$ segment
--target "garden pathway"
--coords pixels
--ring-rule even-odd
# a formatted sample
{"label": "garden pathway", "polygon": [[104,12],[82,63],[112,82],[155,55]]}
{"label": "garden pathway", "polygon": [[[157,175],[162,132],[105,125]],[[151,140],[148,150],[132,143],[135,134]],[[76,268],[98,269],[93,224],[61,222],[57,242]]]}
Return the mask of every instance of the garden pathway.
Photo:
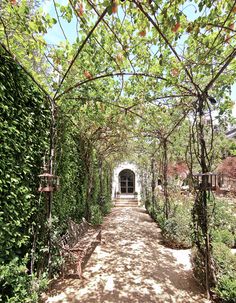
{"label": "garden pathway", "polygon": [[150,303],[154,302],[173,303],[188,303],[195,302],[199,303],[208,302],[205,297],[202,290],[193,278],[189,260],[189,250],[175,250],[167,248],[162,245],[162,239],[160,231],[156,224],[142,208],[114,208],[109,216],[107,216],[103,225],[102,244],[97,247],[86,267],[84,273],[85,279],[81,280],[77,279],[58,280],[53,289],[43,301],[47,303],[58,302],[85,303],[127,303]]}

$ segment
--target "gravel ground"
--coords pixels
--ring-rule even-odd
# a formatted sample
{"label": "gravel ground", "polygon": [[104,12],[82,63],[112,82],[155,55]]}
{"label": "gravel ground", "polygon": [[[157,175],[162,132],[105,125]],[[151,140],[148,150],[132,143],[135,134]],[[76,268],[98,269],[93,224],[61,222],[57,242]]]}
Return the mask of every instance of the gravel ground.
{"label": "gravel ground", "polygon": [[44,303],[60,302],[85,303],[127,303],[150,303],[154,302],[173,303],[205,303],[209,302],[201,288],[193,278],[190,261],[190,250],[179,250],[166,248],[162,243],[162,239],[160,231],[156,224],[142,208],[114,208],[112,212],[107,217],[103,225],[102,238],[102,243],[97,247],[87,265],[84,272],[85,279],[72,279],[58,280],[50,293],[44,296]]}

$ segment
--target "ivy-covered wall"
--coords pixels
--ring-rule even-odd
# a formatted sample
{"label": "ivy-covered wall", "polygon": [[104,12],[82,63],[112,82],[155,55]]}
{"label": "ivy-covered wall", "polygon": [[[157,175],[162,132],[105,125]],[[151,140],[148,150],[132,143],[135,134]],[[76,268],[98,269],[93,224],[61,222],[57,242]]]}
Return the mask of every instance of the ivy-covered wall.
{"label": "ivy-covered wall", "polygon": [[[17,292],[20,292],[19,280],[23,272],[27,272],[27,268],[22,267],[23,259],[26,266],[29,262],[30,253],[32,246],[32,228],[37,222],[38,215],[41,211],[43,206],[39,206],[39,196],[37,192],[37,188],[39,184],[37,175],[40,173],[40,168],[42,165],[42,158],[48,147],[49,138],[50,115],[49,106],[44,95],[39,90],[29,77],[24,72],[19,65],[0,48],[0,157],[0,269],[0,301],[6,302],[11,296],[15,296]],[[22,294],[14,300],[21,302],[20,296],[25,294]]]}
{"label": "ivy-covered wall", "polygon": [[101,223],[103,215],[107,213],[111,206],[111,175],[109,165],[104,161],[100,157],[85,134],[80,133],[69,121],[61,118],[58,123],[58,132],[56,156],[56,174],[60,176],[60,190],[55,194],[53,205],[53,214],[60,222],[62,228],[67,226],[68,219],[72,219],[76,222],[80,222],[83,216],[93,224]]}

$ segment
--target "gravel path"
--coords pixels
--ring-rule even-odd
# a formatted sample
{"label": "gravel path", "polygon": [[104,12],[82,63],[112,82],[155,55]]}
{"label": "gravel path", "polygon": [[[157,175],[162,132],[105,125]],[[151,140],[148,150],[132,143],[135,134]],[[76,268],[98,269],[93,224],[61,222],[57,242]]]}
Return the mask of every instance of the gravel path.
{"label": "gravel path", "polygon": [[205,297],[202,290],[193,278],[189,258],[190,250],[176,250],[167,248],[162,245],[160,230],[143,208],[114,208],[103,224],[102,240],[102,244],[97,247],[86,267],[84,273],[85,279],[81,280],[77,279],[69,279],[61,281],[57,281],[52,291],[44,301],[46,303],[58,302],[87,303],[114,303],[148,303],[161,302],[165,303],[169,302],[174,303],[199,303],[208,302]]}

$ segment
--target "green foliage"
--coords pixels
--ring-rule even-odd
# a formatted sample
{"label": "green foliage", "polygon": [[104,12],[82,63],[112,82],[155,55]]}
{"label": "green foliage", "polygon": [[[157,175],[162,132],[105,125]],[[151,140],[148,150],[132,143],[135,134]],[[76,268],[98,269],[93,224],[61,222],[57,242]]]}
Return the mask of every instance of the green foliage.
{"label": "green foliage", "polygon": [[94,225],[98,225],[102,223],[103,219],[102,213],[100,208],[99,205],[93,205],[90,207],[91,217],[90,222]]}
{"label": "green foliage", "polygon": [[163,211],[163,207],[161,207],[162,203],[159,201],[158,207],[149,206],[148,211],[151,216],[158,224],[162,231],[162,234],[164,238],[164,241],[168,246],[182,248],[187,248],[191,247],[192,243],[192,238],[191,217],[191,203],[182,204],[180,200],[178,205],[175,201],[175,205],[176,206],[172,205],[172,211],[168,219],[165,218]]}
{"label": "green foliage", "polygon": [[215,263],[216,273],[218,278],[219,278],[224,275],[233,276],[236,270],[236,257],[226,245],[222,243],[213,243],[213,256]]}
{"label": "green foliage", "polygon": [[221,277],[219,280],[215,289],[215,291],[217,295],[221,300],[222,302],[229,303],[235,303],[236,301],[236,273],[233,278],[226,275]]}
{"label": "green foliage", "polygon": [[163,229],[165,225],[165,218],[164,214],[161,210],[160,208],[150,206],[148,202],[147,205],[148,203],[149,207],[147,209],[148,212],[153,219],[153,220],[157,222],[160,228],[163,230]]}
{"label": "green foliage", "polygon": [[61,180],[60,189],[55,195],[53,213],[59,219],[60,225],[66,227],[68,218],[70,218],[76,222],[80,222],[85,213],[86,188],[88,183],[87,169],[86,164],[86,147],[84,142],[81,138],[73,139],[69,126],[66,131],[65,129],[67,125],[66,123],[59,126],[58,136],[59,140],[57,147],[58,149],[56,161],[57,163],[57,175],[59,175]]}
{"label": "green foliage", "polygon": [[[1,139],[0,150],[1,157],[0,162],[0,235],[1,250],[0,251],[0,264],[2,271],[1,276],[0,289],[4,291],[3,297],[9,297],[10,302],[29,302],[22,299],[26,296],[30,278],[27,274],[26,263],[20,263],[20,258],[25,256],[31,250],[32,225],[36,224],[40,224],[38,214],[43,215],[42,205],[38,204],[39,198],[37,191],[39,181],[37,176],[40,172],[40,168],[42,164],[42,158],[47,148],[50,117],[47,103],[44,97],[16,63],[0,49],[0,135]],[[15,294],[17,299],[11,299]]]}
{"label": "green foliage", "polygon": [[106,201],[106,203],[102,204],[101,209],[103,215],[106,215],[110,213],[112,206],[112,202],[110,196]]}
{"label": "green foliage", "polygon": [[39,298],[38,293],[46,289],[48,281],[45,277],[41,277],[41,279],[29,275],[27,265],[29,261],[27,254],[25,257],[20,259],[16,257],[9,262],[8,264],[4,264],[0,265],[0,281],[1,289],[0,298],[0,302],[13,303],[37,303]]}
{"label": "green foliage", "polygon": [[223,243],[230,248],[232,248],[234,245],[234,236],[229,230],[225,229],[217,229],[219,230],[214,230],[212,234],[212,240],[215,242],[219,242]]}
{"label": "green foliage", "polygon": [[[231,303],[235,302],[236,272],[236,255],[232,254],[231,250],[223,243],[213,243],[213,257],[216,276],[216,285],[213,290],[217,295],[223,302]],[[195,248],[193,248],[191,256],[191,260],[193,267],[193,271],[195,276],[202,285],[205,285],[205,264],[204,260],[205,256],[204,256]]]}
{"label": "green foliage", "polygon": [[236,222],[236,218],[234,212],[234,204],[229,200],[231,199],[227,200],[224,198],[216,198],[214,210],[214,219],[212,222],[212,229],[213,227],[212,236],[212,240],[218,242],[222,242],[226,244],[226,245],[230,247],[234,247],[235,245],[235,238]]}
{"label": "green foliage", "polygon": [[232,303],[236,302],[235,300],[236,296],[236,257],[225,244],[221,243],[213,243],[213,256],[215,264],[217,277],[217,282],[215,290],[216,294],[225,302]]}
{"label": "green foliage", "polygon": [[214,226],[217,228],[223,229],[225,228],[233,231],[236,227],[236,219],[234,214],[235,210],[234,208],[234,204],[232,204],[232,200],[230,199],[227,200],[223,198],[216,198],[216,200],[214,212]]}
{"label": "green foliage", "polygon": [[168,244],[174,247],[178,247],[187,248],[191,247],[192,243],[192,239],[191,218],[191,209],[186,206],[188,205],[177,205],[174,210],[174,211],[170,216],[165,222],[162,232],[165,240]]}
{"label": "green foliage", "polygon": [[66,228],[68,219],[70,218],[79,223],[83,217],[95,224],[100,224],[102,220],[102,215],[108,214],[111,203],[111,179],[109,173],[109,165],[104,162],[101,168],[99,168],[99,156],[95,149],[94,150],[88,138],[86,138],[75,128],[69,122],[64,120],[62,114],[60,122],[58,125],[58,138],[57,167],[57,173],[61,178],[61,183],[60,190],[55,196],[54,207],[53,211],[55,216],[58,217],[62,230]]}

